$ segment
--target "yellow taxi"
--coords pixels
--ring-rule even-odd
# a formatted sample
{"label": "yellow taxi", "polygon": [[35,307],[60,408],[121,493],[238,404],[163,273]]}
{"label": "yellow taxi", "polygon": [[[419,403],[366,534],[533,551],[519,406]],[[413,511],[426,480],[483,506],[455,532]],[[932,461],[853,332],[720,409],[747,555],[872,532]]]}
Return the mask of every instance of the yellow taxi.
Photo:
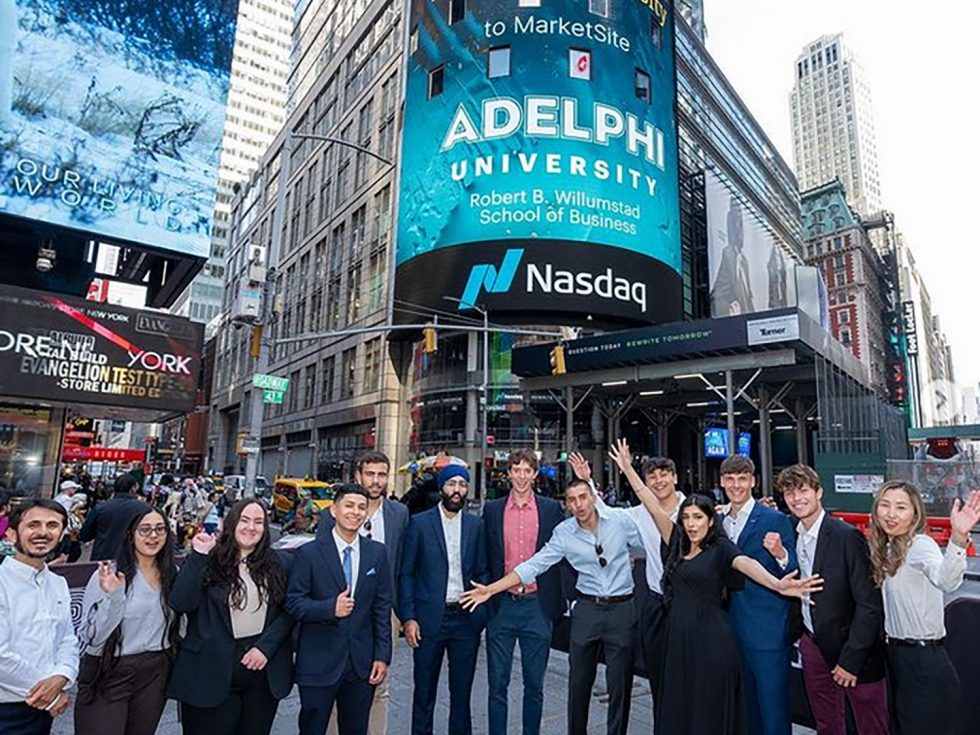
{"label": "yellow taxi", "polygon": [[281,520],[286,516],[293,513],[299,502],[300,495],[307,496],[315,503],[318,513],[333,504],[334,492],[331,485],[325,482],[298,478],[277,478],[274,483],[272,497],[272,517],[275,522]]}

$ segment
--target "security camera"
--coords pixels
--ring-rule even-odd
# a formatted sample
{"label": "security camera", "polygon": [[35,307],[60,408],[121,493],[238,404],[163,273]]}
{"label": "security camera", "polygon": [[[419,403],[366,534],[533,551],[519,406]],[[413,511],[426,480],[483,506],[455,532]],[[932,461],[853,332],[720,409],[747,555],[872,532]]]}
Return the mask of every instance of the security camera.
{"label": "security camera", "polygon": [[54,266],[56,261],[57,255],[56,251],[52,248],[41,247],[38,251],[38,254],[36,262],[36,269],[43,273],[50,271]]}

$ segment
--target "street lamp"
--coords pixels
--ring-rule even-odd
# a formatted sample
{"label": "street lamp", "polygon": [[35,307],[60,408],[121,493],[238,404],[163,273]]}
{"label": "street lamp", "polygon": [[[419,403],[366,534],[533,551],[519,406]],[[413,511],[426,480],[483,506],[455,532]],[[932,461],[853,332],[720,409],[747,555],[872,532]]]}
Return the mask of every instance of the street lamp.
{"label": "street lamp", "polygon": [[489,375],[489,335],[488,312],[485,306],[480,304],[474,304],[452,296],[442,296],[443,300],[455,303],[465,309],[472,309],[480,313],[483,319],[483,342],[481,396],[481,448],[480,452],[481,466],[481,476],[483,480],[480,496],[481,511],[486,500],[487,490],[486,451],[487,445],[489,404],[488,399]]}

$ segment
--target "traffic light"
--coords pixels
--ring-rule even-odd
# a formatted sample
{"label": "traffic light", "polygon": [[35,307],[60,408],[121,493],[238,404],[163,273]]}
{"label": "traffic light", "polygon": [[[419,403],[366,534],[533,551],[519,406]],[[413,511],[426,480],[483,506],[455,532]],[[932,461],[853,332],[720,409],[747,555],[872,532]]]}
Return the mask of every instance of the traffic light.
{"label": "traffic light", "polygon": [[250,356],[254,359],[258,359],[260,356],[263,329],[262,325],[254,325],[252,328],[250,340]]}
{"label": "traffic light", "polygon": [[436,353],[438,349],[438,339],[435,327],[430,326],[423,329],[423,353],[428,354]]}
{"label": "traffic light", "polygon": [[564,375],[566,372],[564,345],[560,344],[551,349],[550,356],[551,374],[557,376]]}

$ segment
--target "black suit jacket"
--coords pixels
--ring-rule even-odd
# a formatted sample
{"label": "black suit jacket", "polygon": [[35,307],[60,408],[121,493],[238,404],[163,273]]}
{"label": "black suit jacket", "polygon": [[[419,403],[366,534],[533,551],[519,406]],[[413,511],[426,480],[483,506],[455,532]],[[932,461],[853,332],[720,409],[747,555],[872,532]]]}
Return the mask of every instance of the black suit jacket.
{"label": "black suit jacket", "polygon": [[296,669],[296,680],[299,685],[323,687],[335,685],[344,674],[348,659],[357,675],[363,679],[369,678],[374,661],[391,662],[391,595],[386,550],[381,543],[363,538],[358,538],[360,561],[354,592],[354,610],[349,616],[337,619],[335,602],[347,586],[336,544],[331,534],[303,546],[297,551],[291,566],[286,605],[293,617],[300,622]]}
{"label": "black suit jacket", "polygon": [[[504,576],[504,510],[510,496],[490,501],[485,505],[483,513],[486,535],[487,557],[491,580],[495,580]],[[562,592],[561,573],[560,565],[556,565],[537,578],[538,592],[538,601],[543,613],[550,619],[554,620],[562,616],[565,610],[565,605]],[[538,511],[538,533],[534,551],[539,551],[551,537],[554,530],[565,518],[563,508],[558,501],[536,495],[532,495]],[[491,602],[491,614],[495,614],[499,603],[499,595]]]}
{"label": "black suit jacket", "polygon": [[[813,573],[823,577],[823,590],[812,595],[814,604],[810,611],[814,629],[813,637],[829,668],[839,665],[845,670],[858,676],[859,683],[878,681],[885,676],[883,629],[884,614],[881,592],[874,584],[871,574],[869,547],[863,535],[858,529],[827,513],[821,523],[813,564]],[[798,622],[802,634],[802,616]]]}
{"label": "black suit jacket", "polygon": [[[236,654],[229,607],[229,588],[222,586],[205,586],[204,579],[209,557],[193,551],[178,572],[171,589],[170,604],[175,612],[187,614],[187,633],[180,647],[168,687],[168,697],[197,707],[208,708],[221,704],[229,695],[233,671],[239,660]],[[293,683],[291,634],[294,622],[283,607],[269,601],[264,629],[255,645],[268,659],[265,669],[271,693],[277,700],[289,695]]]}
{"label": "black suit jacket", "polygon": [[94,540],[91,561],[106,560],[115,560],[120,552],[128,526],[136,516],[154,509],[133,494],[119,494],[93,508],[89,513],[79,533],[79,539],[84,542]]}
{"label": "black suit jacket", "polygon": [[[408,509],[403,503],[382,498],[382,514],[385,532],[385,538],[384,545],[387,553],[389,577],[392,597],[392,604],[397,614],[397,595],[398,577],[400,573],[402,553],[405,533],[409,519]],[[320,513],[320,520],[317,527],[316,537],[318,541],[330,540],[335,521],[332,514],[328,510]]]}

